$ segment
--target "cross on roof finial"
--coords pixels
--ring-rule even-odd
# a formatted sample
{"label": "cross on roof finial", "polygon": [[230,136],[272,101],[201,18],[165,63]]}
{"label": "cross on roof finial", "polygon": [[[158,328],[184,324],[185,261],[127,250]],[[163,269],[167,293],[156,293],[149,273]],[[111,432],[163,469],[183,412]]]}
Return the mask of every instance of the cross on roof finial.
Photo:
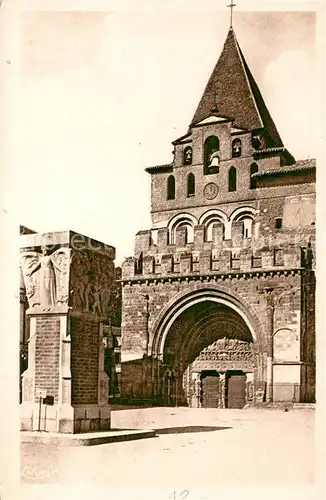
{"label": "cross on roof finial", "polygon": [[226,6],[230,8],[230,27],[232,27],[232,26],[233,10],[236,5],[233,1],[234,0],[231,0],[231,1],[230,5]]}

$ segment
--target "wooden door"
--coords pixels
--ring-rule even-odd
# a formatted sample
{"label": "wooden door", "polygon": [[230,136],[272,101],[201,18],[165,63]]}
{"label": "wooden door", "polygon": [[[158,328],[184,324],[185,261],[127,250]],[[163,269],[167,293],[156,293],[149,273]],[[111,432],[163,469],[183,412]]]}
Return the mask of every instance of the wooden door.
{"label": "wooden door", "polygon": [[230,372],[227,376],[227,408],[241,409],[245,406],[246,402],[246,375],[242,372]]}
{"label": "wooden door", "polygon": [[202,406],[205,408],[218,408],[219,400],[219,376],[217,372],[206,372],[208,373],[203,372],[202,377]]}

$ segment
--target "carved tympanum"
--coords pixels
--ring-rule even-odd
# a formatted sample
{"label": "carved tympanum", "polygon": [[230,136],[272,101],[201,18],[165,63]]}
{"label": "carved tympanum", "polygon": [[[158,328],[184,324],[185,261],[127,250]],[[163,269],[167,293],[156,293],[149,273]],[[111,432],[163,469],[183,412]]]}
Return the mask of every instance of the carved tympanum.
{"label": "carved tympanum", "polygon": [[194,370],[198,371],[207,370],[227,371],[228,370],[242,370],[246,372],[251,372],[256,365],[258,360],[257,355],[258,352],[255,344],[235,339],[229,339],[225,337],[214,342],[207,347],[203,349],[195,359],[192,365]]}
{"label": "carved tympanum", "polygon": [[229,339],[225,337],[223,339],[219,339],[201,351],[199,355],[196,359],[196,361],[209,361],[213,360],[220,361],[233,361],[237,360],[246,361],[253,361],[254,354],[251,343],[234,339]]}

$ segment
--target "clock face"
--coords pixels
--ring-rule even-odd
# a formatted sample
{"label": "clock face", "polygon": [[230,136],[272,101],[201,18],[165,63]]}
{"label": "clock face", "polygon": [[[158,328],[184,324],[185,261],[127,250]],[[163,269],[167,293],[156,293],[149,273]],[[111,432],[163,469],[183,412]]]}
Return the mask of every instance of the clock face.
{"label": "clock face", "polygon": [[215,198],[218,194],[218,187],[215,183],[211,182],[212,183],[208,183],[204,188],[204,195],[206,199],[211,200]]}

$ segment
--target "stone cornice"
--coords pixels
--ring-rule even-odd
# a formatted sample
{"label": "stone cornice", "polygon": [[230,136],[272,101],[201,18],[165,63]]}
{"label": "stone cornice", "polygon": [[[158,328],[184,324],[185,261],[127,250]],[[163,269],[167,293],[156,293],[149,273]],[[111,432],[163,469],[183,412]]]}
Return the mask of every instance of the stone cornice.
{"label": "stone cornice", "polygon": [[285,275],[283,276],[293,276],[297,274],[301,274],[303,268],[299,268],[261,269],[246,271],[233,271],[216,273],[216,272],[201,274],[196,273],[180,276],[180,274],[164,276],[147,276],[141,277],[137,276],[132,278],[119,280],[123,286],[137,284],[151,284],[179,282],[202,281],[223,281],[229,279],[251,279],[255,277],[261,278]]}
{"label": "stone cornice", "polygon": [[145,171],[148,173],[153,174],[157,173],[168,172],[169,173],[173,171],[173,166],[170,162],[170,164],[166,164],[162,165],[152,166],[145,168]]}

